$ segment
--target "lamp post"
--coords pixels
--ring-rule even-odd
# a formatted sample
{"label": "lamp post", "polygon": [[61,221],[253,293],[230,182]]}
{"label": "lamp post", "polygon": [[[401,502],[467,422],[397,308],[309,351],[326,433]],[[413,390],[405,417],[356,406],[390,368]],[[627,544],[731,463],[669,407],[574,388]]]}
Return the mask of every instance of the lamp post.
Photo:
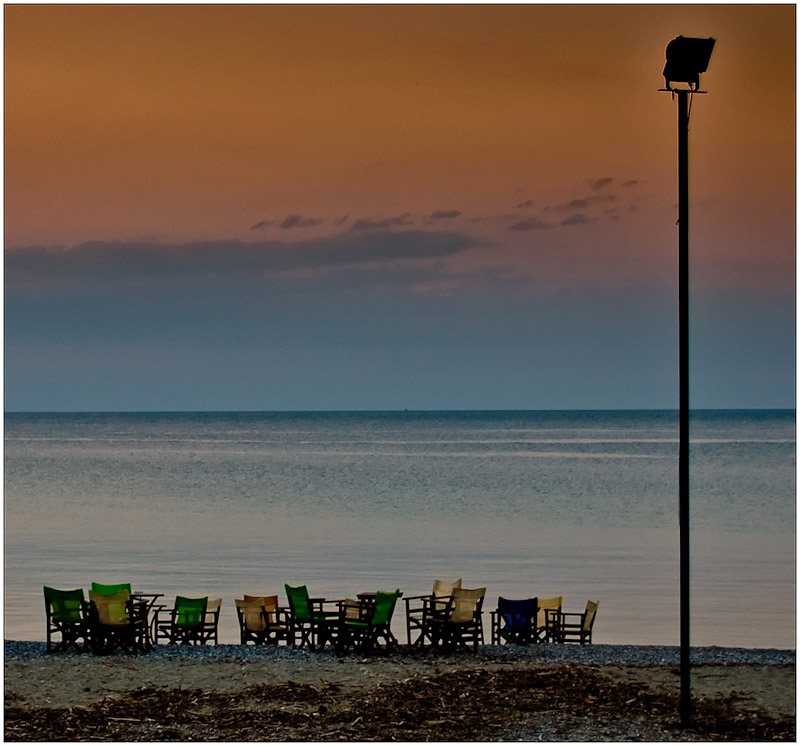
{"label": "lamp post", "polygon": [[[688,246],[689,224],[688,183],[688,131],[691,95],[699,92],[699,75],[706,71],[715,42],[713,38],[691,38],[679,36],[666,45],[666,64],[663,72],[666,87],[678,100],[678,185],[679,301],[679,520],[680,586],[680,718],[682,727],[688,727],[691,721],[690,624],[689,445],[689,255]],[[672,88],[672,83],[682,83],[689,87]]]}

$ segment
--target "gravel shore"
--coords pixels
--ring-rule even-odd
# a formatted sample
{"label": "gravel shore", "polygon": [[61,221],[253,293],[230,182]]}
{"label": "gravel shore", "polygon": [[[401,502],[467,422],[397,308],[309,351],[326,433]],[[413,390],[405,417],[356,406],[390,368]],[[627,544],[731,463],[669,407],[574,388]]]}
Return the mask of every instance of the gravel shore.
{"label": "gravel shore", "polygon": [[[571,646],[555,645],[506,646],[485,645],[480,647],[480,654],[498,659],[528,660],[546,663],[564,663],[646,665],[680,664],[680,649],[676,646],[607,645]],[[252,646],[230,645],[206,646],[170,646],[163,645],[155,647],[145,658],[154,660],[173,659],[305,660],[329,660],[340,657],[331,652],[314,652],[282,646]],[[697,647],[691,649],[691,664],[721,664],[795,665],[795,650],[733,648],[727,647]],[[44,642],[5,641],[5,660],[32,660],[47,656]],[[403,655],[415,655],[411,650],[405,650]],[[116,652],[117,657],[129,657],[121,652]],[[61,655],[78,655],[75,651]],[[426,649],[422,655],[432,655]]]}
{"label": "gravel shore", "polygon": [[795,651],[706,647],[692,650],[692,692],[696,714],[691,730],[680,730],[677,715],[679,683],[679,649],[674,646],[484,646],[475,651],[443,652],[402,648],[400,654],[364,656],[266,646],[223,645],[215,647],[159,646],[149,654],[135,657],[117,653],[106,657],[70,652],[46,655],[44,642],[5,641],[5,740],[214,741],[392,741],[538,741],[696,740],[747,741],[795,740]]}

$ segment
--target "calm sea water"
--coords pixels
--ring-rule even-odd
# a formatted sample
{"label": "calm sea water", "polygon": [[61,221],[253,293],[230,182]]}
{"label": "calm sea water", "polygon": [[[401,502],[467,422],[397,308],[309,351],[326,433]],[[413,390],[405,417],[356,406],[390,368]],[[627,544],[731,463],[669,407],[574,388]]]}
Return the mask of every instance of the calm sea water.
{"label": "calm sea water", "polygon": [[[495,609],[497,597],[564,596],[564,610],[581,611],[587,599],[600,600],[594,640],[605,643],[678,644],[677,414],[673,412],[196,413],[190,414],[7,414],[5,420],[5,639],[45,639],[42,585],[87,588],[91,582],[131,581],[138,590],[222,597],[221,640],[238,642],[234,600],[242,594],[283,594],[283,583],[308,585],[313,595],[337,598],[368,590],[401,588],[407,595],[428,592],[434,578],[463,578],[464,587],[487,586],[486,610]],[[692,413],[692,644],[795,648],[795,411],[707,411]],[[397,634],[404,640],[402,603],[395,618]]]}

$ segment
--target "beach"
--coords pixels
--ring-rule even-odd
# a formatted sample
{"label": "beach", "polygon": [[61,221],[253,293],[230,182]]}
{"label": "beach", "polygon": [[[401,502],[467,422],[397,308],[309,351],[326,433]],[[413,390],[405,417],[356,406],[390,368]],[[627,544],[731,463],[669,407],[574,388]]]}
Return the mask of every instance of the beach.
{"label": "beach", "polygon": [[692,681],[694,723],[689,730],[679,729],[678,708],[679,682],[678,649],[671,646],[481,646],[478,651],[438,652],[403,649],[400,654],[363,656],[270,647],[219,646],[206,648],[158,647],[148,655],[98,657],[70,652],[45,656],[43,643],[5,643],[5,740],[10,741],[48,740],[163,741],[211,740],[216,741],[430,741],[672,741],[695,740],[746,741],[795,740],[795,651],[693,648]]}

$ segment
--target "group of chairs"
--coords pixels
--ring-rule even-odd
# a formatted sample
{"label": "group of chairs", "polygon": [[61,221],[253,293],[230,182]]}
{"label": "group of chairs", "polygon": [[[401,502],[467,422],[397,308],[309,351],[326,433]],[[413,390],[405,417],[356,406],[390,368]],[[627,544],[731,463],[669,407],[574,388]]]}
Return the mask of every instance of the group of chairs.
{"label": "group of chairs", "polygon": [[[172,609],[156,602],[163,594],[132,593],[130,584],[108,585],[93,583],[86,600],[82,589],[65,591],[44,587],[47,622],[47,652],[56,652],[73,646],[102,655],[120,649],[133,654],[148,651],[162,640],[168,644],[217,645],[221,599],[177,597]],[[392,592],[361,593],[355,598],[332,600],[310,597],[307,586],[286,586],[287,607],[280,606],[278,596],[246,596],[235,600],[241,644],[282,644],[319,651],[330,645],[338,654],[353,650],[364,654],[376,649],[398,652],[400,646],[391,629],[394,610],[403,593],[398,589]],[[465,589],[460,579],[454,582],[435,580],[431,594],[405,597],[407,642],[410,647],[432,646],[446,651],[465,646],[475,649],[484,644],[483,609],[486,588]],[[590,643],[598,603],[589,601],[583,613],[562,612],[562,598],[511,600],[499,597],[497,609],[491,612],[491,644]]]}
{"label": "group of chairs", "polygon": [[545,599],[531,598],[519,600],[513,600],[499,597],[497,610],[491,612],[492,644],[512,643],[518,644],[543,643],[541,642],[590,644],[592,640],[592,630],[599,603],[588,600],[584,612],[562,612],[562,596]]}
{"label": "group of chairs", "polygon": [[[484,640],[482,607],[486,588],[464,589],[460,579],[453,582],[435,580],[431,594],[406,598],[406,624],[408,645],[419,646],[427,642],[434,646],[449,648],[482,645]],[[599,603],[589,600],[583,612],[563,612],[562,607],[563,596],[545,599],[533,598],[515,600],[499,597],[497,609],[491,612],[491,644],[577,643],[591,645],[593,625]]]}
{"label": "group of chairs", "polygon": [[93,582],[86,598],[83,589],[61,590],[45,586],[44,593],[47,625],[46,634],[46,648],[48,653],[61,651],[74,647],[79,650],[89,650],[96,654],[108,654],[118,649],[133,654],[149,652],[162,636],[168,643],[217,644],[221,599],[177,597],[171,610],[156,602],[164,594],[133,592],[129,583],[107,585]]}
{"label": "group of chairs", "polygon": [[83,589],[61,590],[45,586],[44,593],[47,622],[47,652],[57,652],[74,646],[80,649],[88,649],[97,654],[107,654],[119,648],[133,654],[150,650],[154,644],[153,631],[150,616],[157,594],[135,594],[128,583],[108,585],[93,582],[86,598]]}

